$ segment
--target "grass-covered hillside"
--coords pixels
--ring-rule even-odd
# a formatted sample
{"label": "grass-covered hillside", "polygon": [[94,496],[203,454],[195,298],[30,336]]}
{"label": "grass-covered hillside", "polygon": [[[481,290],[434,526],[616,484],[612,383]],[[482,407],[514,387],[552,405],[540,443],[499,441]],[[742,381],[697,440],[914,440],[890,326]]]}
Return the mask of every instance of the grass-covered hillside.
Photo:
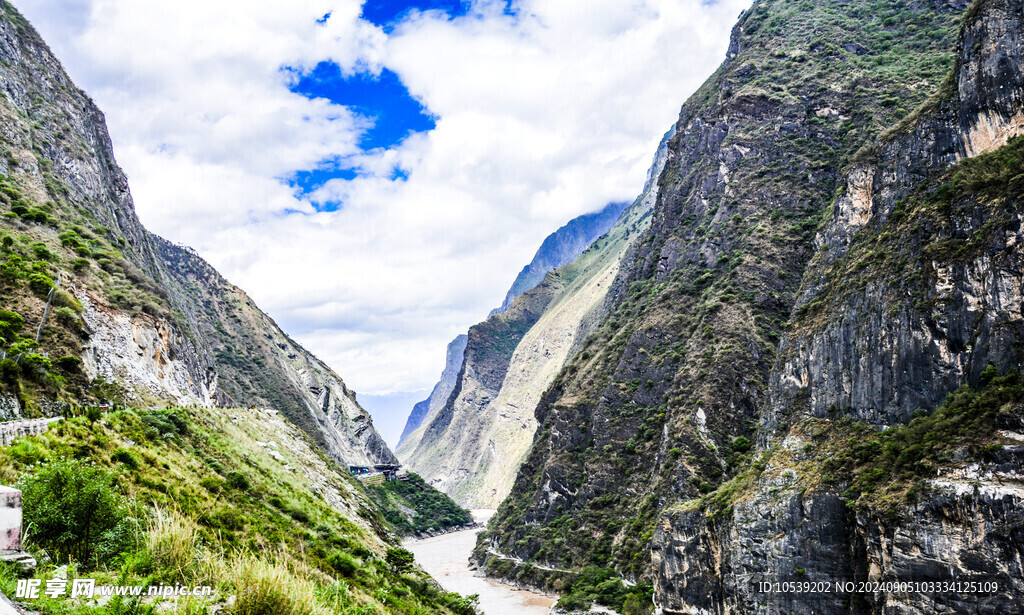
{"label": "grass-covered hillside", "polygon": [[[45,434],[18,439],[11,447],[0,449],[0,483],[16,485],[23,490],[26,547],[41,563],[34,577],[46,579],[65,572],[70,578],[95,578],[98,585],[211,585],[217,592],[210,598],[178,598],[177,612],[256,614],[393,614],[475,613],[471,600],[443,591],[417,567],[356,482],[308,441],[308,437],[274,411],[189,409],[127,410],[89,419],[75,418],[54,423]],[[167,605],[118,597],[103,605],[65,597],[33,599],[27,606],[43,613],[161,613]],[[0,592],[14,596],[17,576],[13,566],[0,568]]]}
{"label": "grass-covered hillside", "polygon": [[472,515],[443,493],[426,484],[418,474],[410,473],[407,480],[399,480],[366,486],[367,493],[387,520],[398,533],[405,536],[416,536],[447,531],[473,523]]}

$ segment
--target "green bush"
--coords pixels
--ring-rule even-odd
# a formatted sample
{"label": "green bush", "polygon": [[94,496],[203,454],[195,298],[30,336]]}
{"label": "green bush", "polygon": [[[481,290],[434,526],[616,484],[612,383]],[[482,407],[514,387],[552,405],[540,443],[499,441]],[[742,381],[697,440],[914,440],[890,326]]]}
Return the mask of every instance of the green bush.
{"label": "green bush", "polygon": [[744,436],[738,436],[733,440],[732,445],[733,450],[741,453],[749,451],[752,445],[750,440]]}
{"label": "green bush", "polygon": [[137,523],[128,511],[128,501],[116,491],[113,474],[80,460],[59,460],[36,468],[33,472],[23,477],[18,486],[23,492],[24,522],[32,542],[45,549],[58,562],[76,561],[93,565],[117,556],[134,546],[134,537],[137,533]]}
{"label": "green bush", "polygon": [[220,492],[223,484],[220,480],[213,477],[204,477],[200,482],[201,486],[211,493],[215,494]]}
{"label": "green bush", "polygon": [[21,256],[16,254],[10,254],[7,259],[0,267],[0,273],[9,280],[20,280],[26,277],[25,263]]}
{"label": "green bush", "polygon": [[53,309],[53,315],[58,322],[69,328],[77,330],[80,325],[80,317],[72,308],[60,306]]}
{"label": "green bush", "polygon": [[29,274],[28,279],[29,285],[32,290],[44,298],[55,285],[52,279],[40,272],[36,272]]}
{"label": "green bush", "polygon": [[4,309],[0,309],[0,341],[7,343],[15,342],[24,325],[25,321],[21,315],[13,311]]}
{"label": "green bush", "polygon": [[388,548],[386,556],[386,561],[398,572],[405,572],[412,569],[414,562],[414,555],[408,550],[401,548]]}
{"label": "green bush", "polygon": [[327,564],[339,574],[346,577],[353,577],[359,572],[359,564],[353,557],[346,553],[340,552],[334,552],[329,555],[326,560]]}
{"label": "green bush", "polygon": [[132,453],[126,449],[120,448],[111,453],[111,460],[122,463],[127,467],[133,470],[138,468],[138,462]]}
{"label": "green bush", "polygon": [[72,374],[81,372],[81,359],[75,356],[66,355],[58,358],[53,362],[56,367],[67,373]]}
{"label": "green bush", "polygon": [[49,262],[57,261],[57,255],[53,252],[43,242],[33,242],[30,247],[37,259]]}
{"label": "green bush", "polygon": [[251,489],[251,483],[245,474],[237,471],[229,472],[226,477],[228,486],[241,491],[247,491]]}

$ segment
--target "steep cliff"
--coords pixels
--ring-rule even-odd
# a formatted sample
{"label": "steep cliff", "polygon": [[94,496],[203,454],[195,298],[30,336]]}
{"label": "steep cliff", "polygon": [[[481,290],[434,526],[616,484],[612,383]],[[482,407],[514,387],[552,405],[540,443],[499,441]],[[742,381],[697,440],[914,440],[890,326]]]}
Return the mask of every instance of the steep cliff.
{"label": "steep cliff", "polygon": [[[539,284],[547,273],[575,260],[599,237],[607,232],[619,218],[628,203],[609,203],[601,211],[580,216],[571,220],[546,238],[529,264],[520,271],[509,290],[501,306],[491,311],[489,318],[507,310],[516,298]],[[403,448],[402,443],[422,424],[431,420],[447,400],[453,389],[461,367],[468,336],[459,334],[448,346],[446,356],[446,365],[438,382],[427,399],[415,405],[411,411],[399,442],[399,447],[406,451],[413,451],[418,444],[418,437]]]}
{"label": "steep cliff", "polygon": [[705,495],[749,469],[763,409],[769,400],[780,343],[801,292],[801,282],[817,249],[816,234],[846,177],[843,169],[861,159],[857,152],[924,102],[939,86],[951,66],[961,4],[945,2],[826,2],[756,1],[735,26],[725,62],[683,106],[669,150],[651,226],[617,276],[618,292],[606,317],[548,388],[537,407],[538,433],[509,497],[502,504],[479,551],[484,567],[503,558],[551,568],[575,568],[587,564],[607,566],[638,580],[652,577],[650,545],[664,505]]}
{"label": "steep cliff", "polygon": [[[601,319],[621,262],[647,225],[657,192],[655,180],[666,160],[666,144],[669,132],[657,153],[642,194],[624,210],[612,228],[592,242],[576,259],[547,273],[542,282],[513,300],[510,306],[470,330],[461,371],[444,406],[431,416],[399,447],[398,454],[405,464],[467,507],[495,508],[508,493],[516,472],[531,444],[537,424],[533,414],[542,392]],[[582,226],[570,224],[551,237],[565,235],[571,226],[573,235],[580,236]]]}
{"label": "steep cliff", "polygon": [[[529,264],[520,271],[506,295],[502,305],[490,312],[489,318],[507,310],[515,299],[540,283],[548,272],[574,261],[599,237],[605,234],[620,217],[628,203],[609,203],[601,211],[582,215],[571,220],[546,238]],[[427,399],[415,405],[408,418],[399,443],[400,448],[408,436],[425,421],[429,422],[446,401],[454,388],[456,379],[460,370],[467,340],[467,335],[459,335],[450,343],[447,350],[446,365],[438,382]],[[403,448],[408,451],[415,450],[419,439]]]}
{"label": "steep cliff", "polygon": [[[942,612],[1015,612],[1024,593],[1021,564],[1024,554],[1024,391],[1018,371],[1023,365],[1022,229],[1024,100],[1024,16],[1019,2],[982,0],[966,14],[956,53],[956,68],[931,100],[857,156],[816,243],[819,249],[805,275],[790,329],[783,338],[761,420],[763,452],[754,469],[706,498],[670,508],[654,540],[658,603],[669,613],[744,611],[762,613],[872,612],[920,614]],[[795,582],[868,584],[867,589],[814,593],[762,591],[759,585]],[[878,591],[874,583],[907,588],[901,591]]]}
{"label": "steep cliff", "polygon": [[341,379],[322,363],[291,340],[240,290],[230,284],[198,256],[148,233],[137,219],[125,176],[117,166],[102,115],[91,100],[73,84],[37,33],[11,5],[2,3],[0,19],[0,189],[4,215],[0,218],[3,308],[2,314],[3,405],[11,416],[57,413],[81,401],[107,399],[143,404],[225,404],[275,407],[304,429],[335,458],[356,463],[394,459]]}

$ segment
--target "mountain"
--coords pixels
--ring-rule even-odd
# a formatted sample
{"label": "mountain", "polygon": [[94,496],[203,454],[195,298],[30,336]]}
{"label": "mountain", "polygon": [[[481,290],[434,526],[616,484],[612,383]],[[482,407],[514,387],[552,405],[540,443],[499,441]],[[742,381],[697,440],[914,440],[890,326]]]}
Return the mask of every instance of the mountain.
{"label": "mountain", "polygon": [[0,391],[0,414],[5,418],[59,414],[80,401],[108,399],[120,403],[274,407],[299,426],[336,459],[354,465],[395,459],[341,378],[288,336],[242,292],[193,252],[149,233],[137,219],[125,176],[115,162],[101,111],[73,84],[40,37],[12,6],[4,3],[0,29],[0,174],[2,251],[0,269],[3,381]]}
{"label": "mountain", "polygon": [[[491,311],[489,318],[506,311],[517,297],[538,285],[547,273],[578,258],[597,238],[606,233],[619,218],[628,203],[609,203],[601,211],[576,217],[545,238],[532,260],[520,271],[509,290],[501,306]],[[461,367],[467,336],[463,334],[456,337],[448,346],[446,356],[446,365],[439,380],[428,399],[414,405],[400,439],[399,445],[429,417],[433,417],[441,406],[446,402],[454,387],[455,380]],[[410,450],[416,447],[412,444],[405,448]]]}
{"label": "mountain", "polygon": [[[738,19],[724,63],[683,106],[668,151],[649,228],[620,266],[604,316],[544,392],[536,409],[537,433],[511,490],[478,545],[476,560],[489,574],[565,591],[580,568],[593,564],[635,581],[653,582],[654,604],[665,613],[856,613],[1013,612],[1020,599],[1024,506],[1020,480],[1024,391],[1021,380],[1021,192],[1024,107],[1021,5],[1007,0],[898,2],[758,0]],[[772,592],[789,582],[868,583],[975,582],[992,581],[983,592],[882,591]]]}
{"label": "mountain", "polygon": [[397,450],[402,463],[468,508],[495,508],[505,496],[537,430],[533,411],[544,390],[601,318],[621,261],[649,223],[657,188],[654,181],[665,162],[665,147],[670,131],[656,156],[642,194],[620,214],[613,227],[593,241],[574,261],[548,272],[540,283],[513,300],[506,310],[498,312],[469,330],[460,369],[443,404],[434,411],[434,397],[420,427],[410,433]]}
{"label": "mountain", "polygon": [[593,241],[606,233],[619,218],[629,202],[608,203],[601,211],[576,217],[545,238],[540,247],[529,264],[520,271],[507,293],[502,305],[495,309],[489,316],[506,311],[517,297],[538,285],[548,272],[576,260]]}
{"label": "mountain", "polygon": [[397,448],[401,449],[402,445],[411,434],[426,420],[433,417],[444,404],[454,388],[456,380],[461,369],[468,337],[464,334],[460,334],[447,346],[445,367],[438,382],[432,390],[428,399],[415,404],[408,418],[400,438]]}

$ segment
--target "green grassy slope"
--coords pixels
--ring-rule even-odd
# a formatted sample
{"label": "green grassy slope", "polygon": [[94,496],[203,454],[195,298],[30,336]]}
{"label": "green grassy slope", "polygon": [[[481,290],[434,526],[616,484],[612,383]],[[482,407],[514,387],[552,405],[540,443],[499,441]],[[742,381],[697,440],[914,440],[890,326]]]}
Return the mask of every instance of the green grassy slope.
{"label": "green grassy slope", "polygon": [[[210,599],[178,607],[194,613],[216,604],[232,613],[473,613],[469,600],[439,590],[434,581],[410,564],[387,525],[358,484],[277,413],[224,412],[201,409],[174,409],[154,411],[123,410],[90,422],[85,417],[58,422],[42,435],[20,439],[11,447],[0,450],[0,482],[24,488],[27,548],[44,562],[36,577],[51,578],[59,565],[72,561],[74,575],[98,579],[97,583],[213,585],[218,593]],[[149,612],[150,603],[120,611],[114,605],[95,607],[67,598],[31,602],[44,613]],[[61,495],[42,487],[56,470],[70,477],[83,477],[92,490],[87,502],[75,498],[74,480],[63,478]],[[11,568],[0,569],[0,588],[12,597],[16,578]],[[114,502],[106,517],[90,503],[106,498]],[[92,538],[85,537],[85,518],[92,524]]]}

